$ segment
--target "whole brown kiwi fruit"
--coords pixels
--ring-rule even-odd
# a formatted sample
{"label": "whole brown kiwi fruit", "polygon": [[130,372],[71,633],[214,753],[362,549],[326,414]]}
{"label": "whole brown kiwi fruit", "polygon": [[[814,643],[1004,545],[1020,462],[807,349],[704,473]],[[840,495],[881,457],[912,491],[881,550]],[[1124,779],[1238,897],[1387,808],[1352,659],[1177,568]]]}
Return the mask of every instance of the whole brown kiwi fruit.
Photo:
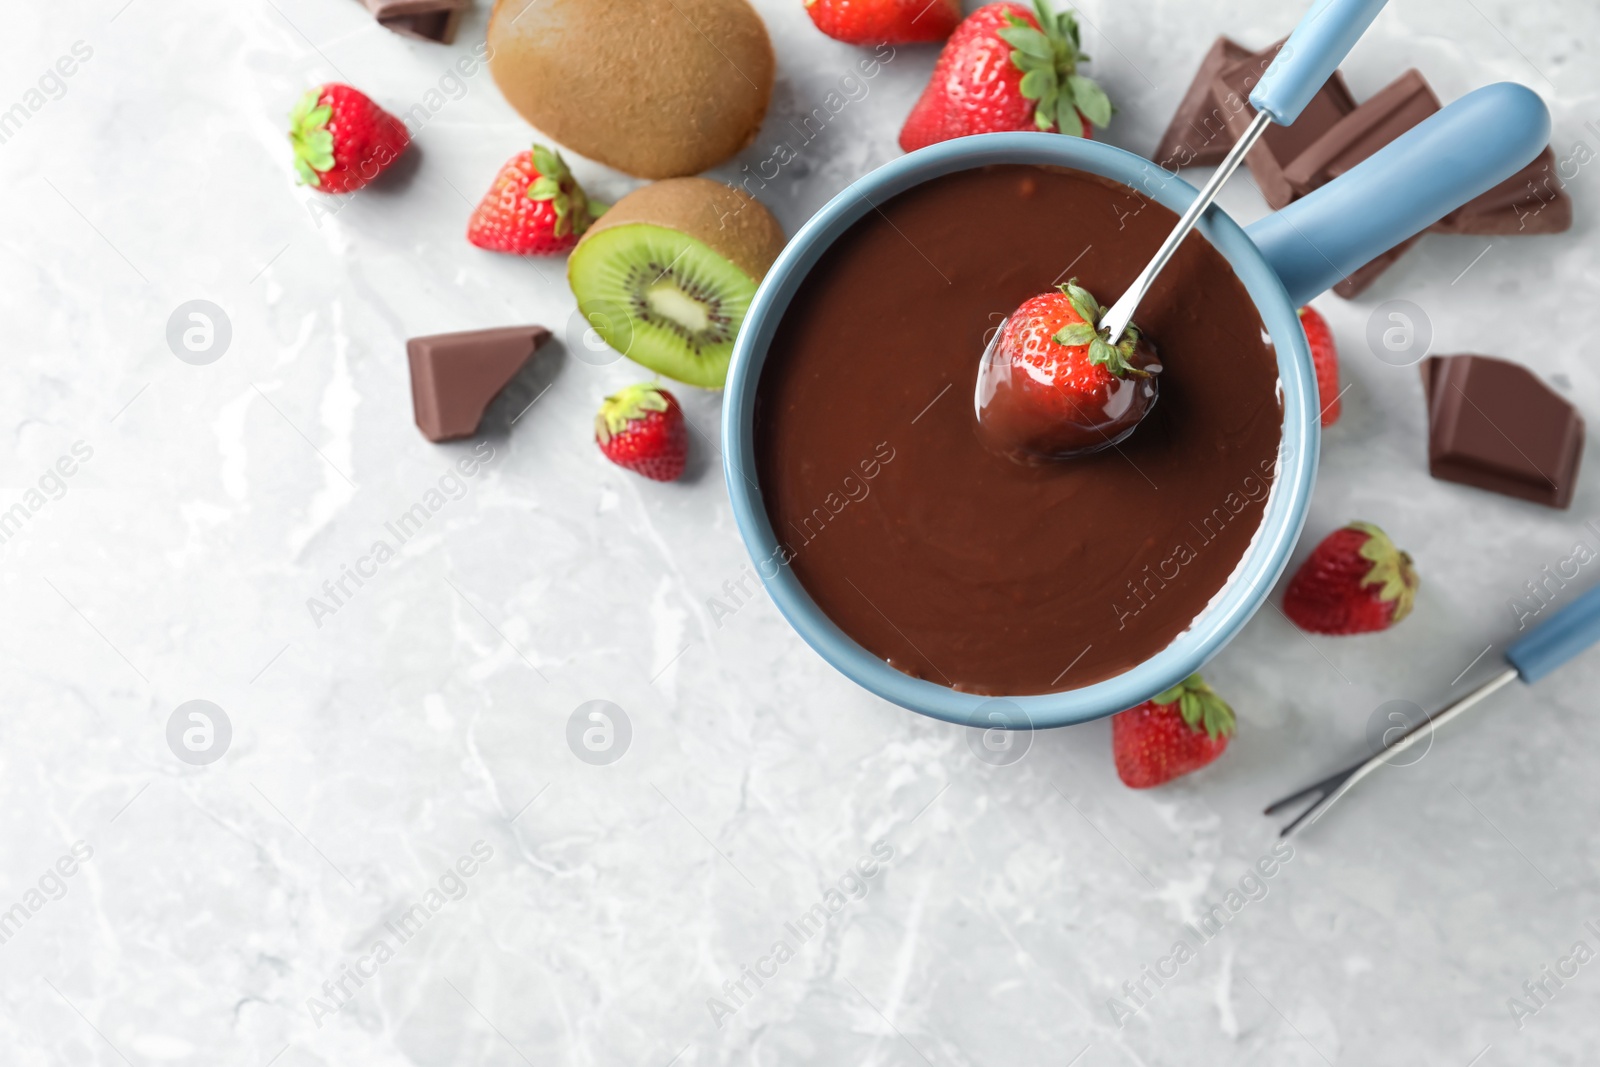
{"label": "whole brown kiwi fruit", "polygon": [[636,176],[655,179],[697,174],[726,160],[754,140],[765,114],[773,86],[775,59],[764,23],[745,0],[497,0],[487,28],[491,73],[508,101],[539,131],[581,155]]}

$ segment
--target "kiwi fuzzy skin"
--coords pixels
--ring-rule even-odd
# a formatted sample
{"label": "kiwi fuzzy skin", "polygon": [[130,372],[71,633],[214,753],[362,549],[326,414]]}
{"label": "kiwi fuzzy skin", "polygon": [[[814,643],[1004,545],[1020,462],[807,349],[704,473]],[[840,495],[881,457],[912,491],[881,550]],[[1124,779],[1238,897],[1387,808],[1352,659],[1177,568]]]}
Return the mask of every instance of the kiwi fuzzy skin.
{"label": "kiwi fuzzy skin", "polygon": [[539,131],[581,155],[642,178],[668,178],[698,173],[725,161],[754,140],[767,109],[777,65],[765,25],[746,0],[497,0],[489,22],[490,70],[507,100]]}
{"label": "kiwi fuzzy skin", "polygon": [[619,200],[588,229],[578,248],[596,234],[618,226],[641,223],[681,232],[699,241],[758,283],[784,246],[785,238],[778,222],[760,201],[736,188],[709,179],[694,177],[671,179],[644,186]]}

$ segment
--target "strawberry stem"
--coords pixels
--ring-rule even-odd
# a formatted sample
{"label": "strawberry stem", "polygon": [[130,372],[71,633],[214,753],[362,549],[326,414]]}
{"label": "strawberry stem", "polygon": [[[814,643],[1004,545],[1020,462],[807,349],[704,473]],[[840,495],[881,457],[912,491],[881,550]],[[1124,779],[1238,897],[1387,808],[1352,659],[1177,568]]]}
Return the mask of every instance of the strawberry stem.
{"label": "strawberry stem", "polygon": [[582,188],[575,179],[559,153],[539,144],[533,144],[531,152],[534,165],[539,175],[528,187],[526,195],[533,200],[550,202],[556,216],[554,231],[555,236],[566,236],[569,232],[582,236],[599,212],[592,209]]}
{"label": "strawberry stem", "polygon": [[1420,581],[1409,554],[1398,549],[1382,529],[1371,523],[1357,521],[1347,524],[1347,528],[1361,532],[1368,537],[1358,553],[1373,565],[1361,581],[1362,586],[1375,585],[1379,587],[1378,601],[1395,604],[1391,622],[1398,622],[1411,612]]}
{"label": "strawberry stem", "polygon": [[649,412],[667,411],[669,405],[665,395],[653,383],[637,383],[626,387],[605,399],[595,421],[596,435],[602,445],[624,430],[629,422],[645,417]]}
{"label": "strawberry stem", "polygon": [[1199,674],[1193,674],[1177,685],[1153,698],[1153,702],[1159,705],[1178,704],[1179,714],[1191,729],[1197,731],[1204,729],[1210,739],[1232,735],[1236,728],[1235,716],[1230,706],[1218,696]]}
{"label": "strawberry stem", "polygon": [[1080,29],[1072,11],[1053,12],[1047,0],[1034,0],[1036,26],[1016,15],[1008,15],[1009,26],[998,31],[998,36],[1013,47],[1009,60],[1023,73],[1020,88],[1023,97],[1036,102],[1034,117],[1037,129],[1077,136],[1084,135],[1084,119],[1099,128],[1108,125],[1114,108],[1102,88],[1092,79],[1077,73],[1078,64],[1090,58],[1080,50]]}
{"label": "strawberry stem", "polygon": [[1149,377],[1150,372],[1133,364],[1131,360],[1141,335],[1139,328],[1130,322],[1116,345],[1110,343],[1109,328],[1100,325],[1108,310],[1073,278],[1066,285],[1057,286],[1084,322],[1070,325],[1057,332],[1052,339],[1061,344],[1071,346],[1088,345],[1088,360],[1093,364],[1102,365],[1116,377]]}
{"label": "strawberry stem", "polygon": [[320,87],[308,91],[299,99],[290,114],[290,130],[289,135],[295,158],[295,164],[299,183],[315,187],[322,185],[320,174],[334,168],[334,138],[327,126],[332,116],[332,108],[320,102],[324,90]]}

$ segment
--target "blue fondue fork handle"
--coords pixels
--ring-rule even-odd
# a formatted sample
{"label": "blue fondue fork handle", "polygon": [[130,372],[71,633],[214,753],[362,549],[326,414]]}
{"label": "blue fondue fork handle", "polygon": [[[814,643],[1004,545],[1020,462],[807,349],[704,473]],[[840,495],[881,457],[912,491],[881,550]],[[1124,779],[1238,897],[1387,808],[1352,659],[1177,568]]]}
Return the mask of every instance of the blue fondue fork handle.
{"label": "blue fondue fork handle", "polygon": [[1479,88],[1441,110],[1333,181],[1247,228],[1247,233],[1279,275],[1293,305],[1303,305],[1368,262],[1509,177],[1536,158],[1550,140],[1549,112],[1537,94],[1518,84],[1502,82]]}
{"label": "blue fondue fork handle", "polygon": [[1509,648],[1505,656],[1516,669],[1524,682],[1533,683],[1564,664],[1600,640],[1600,585],[1589,590]]}
{"label": "blue fondue fork handle", "polygon": [[1279,126],[1292,124],[1321,87],[1333,73],[1388,0],[1316,0],[1300,22],[1250,95],[1250,102],[1258,112],[1266,112]]}

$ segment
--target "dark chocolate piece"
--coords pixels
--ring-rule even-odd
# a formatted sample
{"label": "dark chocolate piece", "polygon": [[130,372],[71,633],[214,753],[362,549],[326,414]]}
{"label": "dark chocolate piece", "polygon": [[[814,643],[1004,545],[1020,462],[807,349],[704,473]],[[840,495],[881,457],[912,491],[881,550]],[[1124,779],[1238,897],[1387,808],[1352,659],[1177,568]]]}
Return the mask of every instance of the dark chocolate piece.
{"label": "dark chocolate piece", "polygon": [[1412,237],[1393,247],[1354,271],[1333,287],[1333,292],[1346,299],[1352,299],[1370,287],[1376,279],[1397,261],[1420,240],[1421,234]]}
{"label": "dark chocolate piece", "polygon": [[1165,169],[1174,170],[1187,166],[1209,166],[1221,163],[1236,138],[1229,129],[1213,91],[1213,82],[1223,68],[1251,55],[1251,50],[1224,36],[1217,39],[1205,56],[1152,158]]}
{"label": "dark chocolate piece", "polygon": [[[1313,190],[1345,173],[1440,109],[1438,100],[1418,71],[1409,70],[1339,121],[1287,168],[1286,177],[1298,189]],[[1414,236],[1398,244],[1355,271],[1334,287],[1335,294],[1350,300],[1368,288],[1420,239]]]}
{"label": "dark chocolate piece", "polygon": [[421,337],[407,340],[407,353],[410,366],[416,424],[429,440],[438,442],[471,436],[476,432],[487,407],[523,367],[550,335],[542,326],[519,326]]}
{"label": "dark chocolate piece", "polygon": [[472,0],[364,0],[364,4],[380,24],[397,33],[419,39],[448,44],[452,42],[457,28]]}
{"label": "dark chocolate piece", "polygon": [[1553,149],[1548,146],[1534,161],[1511,177],[1459,208],[1430,228],[1435,232],[1484,236],[1539,235],[1563,232],[1572,225],[1572,202],[1555,170],[1556,161]]}
{"label": "dark chocolate piece", "polygon": [[1340,176],[1440,110],[1439,100],[1417,70],[1408,71],[1338,121],[1285,168],[1285,176],[1294,187],[1308,192]]}
{"label": "dark chocolate piece", "polygon": [[[1270,125],[1245,160],[1264,198],[1273,209],[1281,209],[1310,189],[1296,187],[1285,173],[1300,155],[1320,140],[1334,125],[1357,108],[1340,72],[1335,71],[1310,101],[1295,122],[1288,126]],[[1256,114],[1247,99],[1283,45],[1279,43],[1225,67],[1213,82],[1213,92],[1235,142],[1245,131]]]}
{"label": "dark chocolate piece", "polygon": [[[1335,179],[1440,109],[1438,100],[1419,72],[1410,70],[1358,107],[1337,70],[1291,127],[1271,126],[1247,159],[1255,183],[1274,210]],[[1283,43],[1250,54],[1223,36],[1214,43],[1157,148],[1154,160],[1167,169],[1219,163],[1256,114],[1247,99]],[[1431,226],[1427,232],[1492,236],[1551,234],[1565,231],[1572,226],[1572,202],[1556,172],[1554,152],[1549,147],[1532,164]],[[1333,289],[1348,299],[1365,290],[1417,240],[1411,237],[1365,265]]]}
{"label": "dark chocolate piece", "polygon": [[1574,407],[1526,368],[1503,360],[1477,355],[1431,357],[1421,365],[1429,417],[1429,468],[1432,476],[1560,509],[1569,507],[1580,467],[1584,436],[1584,422]]}

